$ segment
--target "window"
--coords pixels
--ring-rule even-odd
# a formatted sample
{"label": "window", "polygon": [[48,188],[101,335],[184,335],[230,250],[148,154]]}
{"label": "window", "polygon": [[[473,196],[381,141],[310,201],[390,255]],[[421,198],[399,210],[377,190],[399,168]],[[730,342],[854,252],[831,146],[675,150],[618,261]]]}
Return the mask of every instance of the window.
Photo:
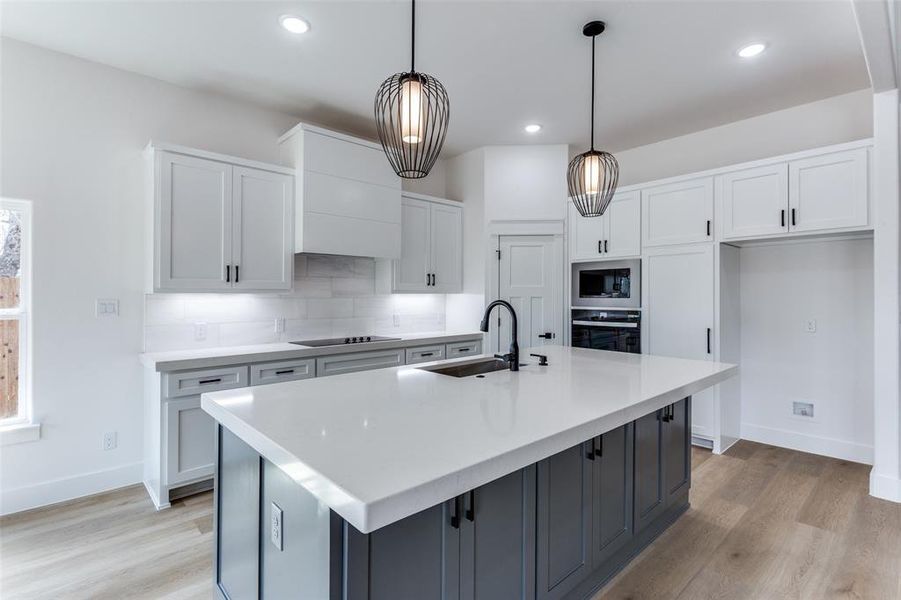
{"label": "window", "polygon": [[29,298],[31,233],[30,228],[30,203],[23,201],[0,199],[0,426],[5,427],[31,423],[30,385],[28,357],[28,334],[30,330]]}

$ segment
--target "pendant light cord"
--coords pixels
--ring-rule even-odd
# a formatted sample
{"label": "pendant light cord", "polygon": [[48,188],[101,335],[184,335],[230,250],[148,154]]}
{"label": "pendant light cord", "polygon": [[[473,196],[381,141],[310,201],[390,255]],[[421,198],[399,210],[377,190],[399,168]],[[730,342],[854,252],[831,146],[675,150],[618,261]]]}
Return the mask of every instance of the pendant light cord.
{"label": "pendant light cord", "polygon": [[591,77],[591,111],[590,109],[591,117],[591,151],[595,151],[594,144],[594,122],[595,100],[595,44],[596,36],[592,36],[592,53],[591,68],[592,72]]}
{"label": "pendant light cord", "polygon": [[411,13],[412,11],[411,24],[411,73],[415,72],[415,8],[415,0],[411,1],[412,6]]}

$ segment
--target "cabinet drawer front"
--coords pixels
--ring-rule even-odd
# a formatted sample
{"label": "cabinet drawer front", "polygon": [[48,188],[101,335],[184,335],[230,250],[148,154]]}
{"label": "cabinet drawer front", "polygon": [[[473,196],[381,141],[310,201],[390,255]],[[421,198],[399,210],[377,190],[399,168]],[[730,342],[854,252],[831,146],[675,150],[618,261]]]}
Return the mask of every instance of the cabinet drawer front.
{"label": "cabinet drawer front", "polygon": [[403,349],[392,350],[365,352],[322,357],[316,359],[316,373],[317,377],[390,367],[404,365],[405,354]]}
{"label": "cabinet drawer front", "polygon": [[312,212],[396,224],[401,223],[401,195],[398,190],[368,183],[325,174],[311,172],[304,174],[303,209],[305,213]]}
{"label": "cabinet drawer front", "polygon": [[400,190],[400,180],[391,169],[382,152],[375,148],[307,131],[303,137],[304,153],[303,160],[304,170],[344,177],[393,188]]}
{"label": "cabinet drawer front", "polygon": [[200,397],[167,400],[164,405],[166,428],[166,474],[164,478],[165,483],[170,486],[178,484],[187,483],[212,477],[214,469],[215,421],[201,407]]}
{"label": "cabinet drawer front", "polygon": [[250,366],[250,385],[254,386],[280,382],[310,378],[315,376],[315,359],[303,359],[301,360],[285,361],[269,363],[256,364]]}
{"label": "cabinet drawer front", "polygon": [[164,389],[167,397],[172,398],[199,394],[201,393],[248,386],[248,370],[246,366],[238,366],[198,371],[192,371],[169,373],[165,375],[165,382]]}
{"label": "cabinet drawer front", "polygon": [[441,360],[445,358],[445,347],[441,345],[435,345],[431,346],[424,346],[406,349],[406,364],[413,364],[437,360]]}
{"label": "cabinet drawer front", "polygon": [[455,358],[481,354],[482,352],[482,343],[478,340],[472,340],[474,341],[469,341],[450,343],[446,345],[446,358]]}

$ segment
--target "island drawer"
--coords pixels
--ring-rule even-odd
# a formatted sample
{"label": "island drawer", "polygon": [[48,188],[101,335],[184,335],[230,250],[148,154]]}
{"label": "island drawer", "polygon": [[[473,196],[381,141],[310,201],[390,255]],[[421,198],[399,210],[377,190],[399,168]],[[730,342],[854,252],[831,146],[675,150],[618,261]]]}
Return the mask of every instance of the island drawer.
{"label": "island drawer", "polygon": [[398,366],[405,365],[405,354],[404,349],[376,351],[334,355],[316,358],[316,373],[317,377]]}
{"label": "island drawer", "polygon": [[245,365],[212,369],[168,373],[164,375],[165,381],[163,387],[166,397],[171,398],[201,394],[201,393],[242,387],[246,387],[248,383],[248,369]]}
{"label": "island drawer", "polygon": [[481,354],[482,352],[482,343],[478,340],[473,340],[471,341],[458,342],[446,344],[446,357],[449,359]]}
{"label": "island drawer", "polygon": [[254,386],[315,377],[315,359],[299,359],[297,360],[254,364],[250,365],[250,385]]}
{"label": "island drawer", "polygon": [[442,345],[432,345],[430,346],[421,346],[406,349],[406,364],[413,364],[445,359],[445,347]]}

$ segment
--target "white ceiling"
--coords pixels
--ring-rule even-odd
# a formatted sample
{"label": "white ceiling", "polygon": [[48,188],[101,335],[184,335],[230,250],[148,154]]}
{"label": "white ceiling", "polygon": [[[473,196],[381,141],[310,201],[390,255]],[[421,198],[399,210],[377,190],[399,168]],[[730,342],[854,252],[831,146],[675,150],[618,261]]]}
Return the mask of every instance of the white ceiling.
{"label": "white ceiling", "polygon": [[[417,4],[417,69],[439,77],[451,98],[451,121],[445,156],[487,144],[551,143],[588,144],[590,42],[580,34],[583,23],[595,19],[608,21],[608,31],[598,39],[598,148],[620,150],[869,86],[850,0],[573,1],[509,1],[503,2],[427,0]],[[329,2],[149,2],[2,2],[2,35],[193,88],[212,90],[294,114],[305,120],[370,137],[374,136],[372,105],[375,90],[386,76],[409,68],[409,3],[397,1]],[[299,37],[280,28],[278,17],[289,12],[309,19],[313,30]],[[734,53],[739,46],[758,39],[767,42],[769,50],[755,59],[741,60]],[[529,137],[521,128],[528,122],[542,123],[545,129]]]}

